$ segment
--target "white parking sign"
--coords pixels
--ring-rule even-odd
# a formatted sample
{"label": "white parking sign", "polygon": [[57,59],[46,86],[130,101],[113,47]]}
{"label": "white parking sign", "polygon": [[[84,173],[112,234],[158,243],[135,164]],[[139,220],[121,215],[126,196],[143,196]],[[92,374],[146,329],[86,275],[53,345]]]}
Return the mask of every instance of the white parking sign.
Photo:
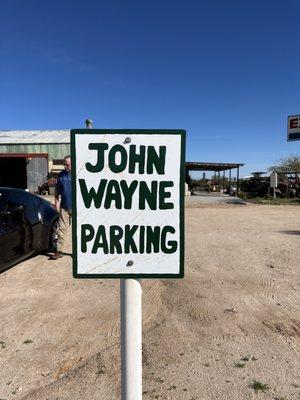
{"label": "white parking sign", "polygon": [[71,130],[73,210],[73,276],[79,278],[182,278],[184,274],[184,227],[185,131],[179,130],[93,130]]}

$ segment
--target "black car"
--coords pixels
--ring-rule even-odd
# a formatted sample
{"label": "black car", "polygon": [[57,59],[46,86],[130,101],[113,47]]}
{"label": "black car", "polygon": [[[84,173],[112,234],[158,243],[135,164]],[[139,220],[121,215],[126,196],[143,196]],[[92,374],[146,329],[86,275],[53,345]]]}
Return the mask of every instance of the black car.
{"label": "black car", "polygon": [[0,187],[0,271],[1,271],[26,258],[34,254],[52,249],[56,235],[58,220],[58,214],[54,207],[47,201],[26,191],[18,189]]}

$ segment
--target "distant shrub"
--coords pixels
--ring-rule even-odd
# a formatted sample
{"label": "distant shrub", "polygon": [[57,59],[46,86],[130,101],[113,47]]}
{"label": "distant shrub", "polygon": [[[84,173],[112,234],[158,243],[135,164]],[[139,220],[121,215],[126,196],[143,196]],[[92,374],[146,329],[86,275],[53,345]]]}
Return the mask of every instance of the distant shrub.
{"label": "distant shrub", "polygon": [[245,195],[247,194],[242,191],[239,191],[238,196],[240,199],[245,200],[247,196]]}

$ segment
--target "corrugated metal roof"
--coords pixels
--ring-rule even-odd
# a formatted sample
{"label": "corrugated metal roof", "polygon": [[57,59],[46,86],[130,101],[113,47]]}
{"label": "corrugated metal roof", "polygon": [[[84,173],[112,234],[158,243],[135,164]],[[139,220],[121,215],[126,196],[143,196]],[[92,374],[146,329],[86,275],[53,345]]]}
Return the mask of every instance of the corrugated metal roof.
{"label": "corrugated metal roof", "polygon": [[33,144],[33,143],[37,144],[66,143],[70,143],[70,130],[36,130],[32,131],[26,130],[0,130],[0,144]]}

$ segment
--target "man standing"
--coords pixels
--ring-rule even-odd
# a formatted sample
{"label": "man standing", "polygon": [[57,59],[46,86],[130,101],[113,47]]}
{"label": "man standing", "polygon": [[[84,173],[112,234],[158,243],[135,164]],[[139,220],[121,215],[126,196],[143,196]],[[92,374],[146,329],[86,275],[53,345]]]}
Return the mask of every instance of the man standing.
{"label": "man standing", "polygon": [[64,170],[59,173],[55,190],[55,207],[59,214],[59,224],[57,234],[58,234],[57,247],[57,251],[52,255],[51,259],[55,260],[59,258],[63,257],[63,252],[66,235],[69,228],[71,224],[72,206],[71,183],[71,157],[67,155],[64,159]]}

